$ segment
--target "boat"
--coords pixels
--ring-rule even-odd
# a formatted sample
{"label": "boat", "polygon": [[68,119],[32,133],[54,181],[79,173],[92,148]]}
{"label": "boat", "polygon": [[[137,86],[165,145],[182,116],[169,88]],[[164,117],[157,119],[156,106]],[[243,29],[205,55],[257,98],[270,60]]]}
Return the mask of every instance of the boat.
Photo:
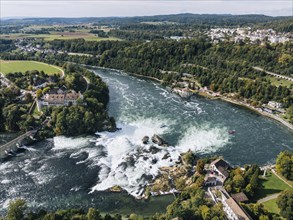
{"label": "boat", "polygon": [[160,128],[164,128],[168,126],[164,124],[163,123],[160,127]]}
{"label": "boat", "polygon": [[229,134],[232,135],[236,133],[236,130],[232,130],[228,131]]}

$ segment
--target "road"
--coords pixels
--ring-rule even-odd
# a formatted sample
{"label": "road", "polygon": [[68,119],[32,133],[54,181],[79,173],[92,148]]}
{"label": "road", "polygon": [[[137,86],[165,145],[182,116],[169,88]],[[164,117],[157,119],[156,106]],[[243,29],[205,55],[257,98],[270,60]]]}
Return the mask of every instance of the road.
{"label": "road", "polygon": [[257,201],[259,203],[263,203],[273,199],[276,199],[280,194],[281,193],[277,193],[275,194],[271,194],[273,195],[268,196]]}
{"label": "road", "polygon": [[263,71],[269,75],[273,76],[277,78],[280,78],[293,82],[293,78],[286,76],[278,74],[272,72],[266,71],[262,68],[260,67],[253,67],[254,69],[259,71]]}
{"label": "road", "polygon": [[86,91],[87,91],[89,87],[90,81],[88,78],[83,75],[82,76],[86,82],[87,84],[85,92]]}

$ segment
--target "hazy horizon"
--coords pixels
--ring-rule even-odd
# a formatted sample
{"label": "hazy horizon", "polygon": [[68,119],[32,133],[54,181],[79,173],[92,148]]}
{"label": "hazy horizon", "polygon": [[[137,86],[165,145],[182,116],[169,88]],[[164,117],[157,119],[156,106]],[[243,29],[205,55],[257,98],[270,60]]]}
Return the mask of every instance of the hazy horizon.
{"label": "hazy horizon", "polygon": [[125,17],[144,16],[163,15],[188,13],[197,14],[230,14],[234,15],[259,14],[270,16],[293,16],[293,2],[290,0],[260,0],[256,1],[242,0],[220,0],[212,1],[192,0],[194,1],[163,0],[156,1],[150,0],[140,0],[136,1],[128,0],[124,1],[100,0],[90,0],[86,1],[74,0],[65,1],[49,0],[32,0],[28,1],[24,0],[1,0],[1,18],[30,18],[34,17],[45,18],[51,18],[55,17],[64,18],[95,17]]}

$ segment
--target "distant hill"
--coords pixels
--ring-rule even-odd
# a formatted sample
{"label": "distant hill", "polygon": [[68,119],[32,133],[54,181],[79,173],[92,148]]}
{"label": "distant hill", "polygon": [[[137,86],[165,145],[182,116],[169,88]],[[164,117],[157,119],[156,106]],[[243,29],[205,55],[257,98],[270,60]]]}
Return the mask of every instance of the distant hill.
{"label": "distant hill", "polygon": [[93,17],[71,18],[24,18],[2,19],[1,21],[2,25],[9,24],[41,24],[45,25],[60,24],[71,25],[87,23],[95,23],[101,25],[120,25],[132,23],[149,22],[165,22],[165,21],[178,23],[183,24],[209,25],[212,26],[235,26],[250,25],[262,23],[273,22],[278,22],[284,20],[293,19],[289,16],[273,17],[262,15],[250,14],[252,15],[237,15],[221,14],[223,15],[215,14],[191,14],[187,13],[185,14],[164,15],[150,16],[126,17]]}

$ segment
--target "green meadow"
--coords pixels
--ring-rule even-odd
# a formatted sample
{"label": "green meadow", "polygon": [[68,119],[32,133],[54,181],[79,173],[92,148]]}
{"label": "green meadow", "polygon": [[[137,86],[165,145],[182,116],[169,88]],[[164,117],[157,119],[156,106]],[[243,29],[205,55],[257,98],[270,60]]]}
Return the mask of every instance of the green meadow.
{"label": "green meadow", "polygon": [[49,34],[14,34],[4,35],[0,35],[1,38],[5,39],[9,39],[28,38],[41,38],[45,40],[46,41],[50,41],[58,39],[59,40],[66,40],[79,39],[83,39],[87,41],[105,41],[109,40],[112,41],[116,41],[121,40],[121,39],[113,37],[106,38],[102,38],[89,33],[83,32],[77,32],[73,33],[69,32],[53,32]]}
{"label": "green meadow", "polygon": [[35,70],[42,71],[49,75],[57,74],[61,74],[62,72],[61,68],[51,65],[44,63],[33,61],[2,61],[4,60],[0,61],[0,72],[4,74],[4,75],[9,73],[18,72],[23,72]]}

